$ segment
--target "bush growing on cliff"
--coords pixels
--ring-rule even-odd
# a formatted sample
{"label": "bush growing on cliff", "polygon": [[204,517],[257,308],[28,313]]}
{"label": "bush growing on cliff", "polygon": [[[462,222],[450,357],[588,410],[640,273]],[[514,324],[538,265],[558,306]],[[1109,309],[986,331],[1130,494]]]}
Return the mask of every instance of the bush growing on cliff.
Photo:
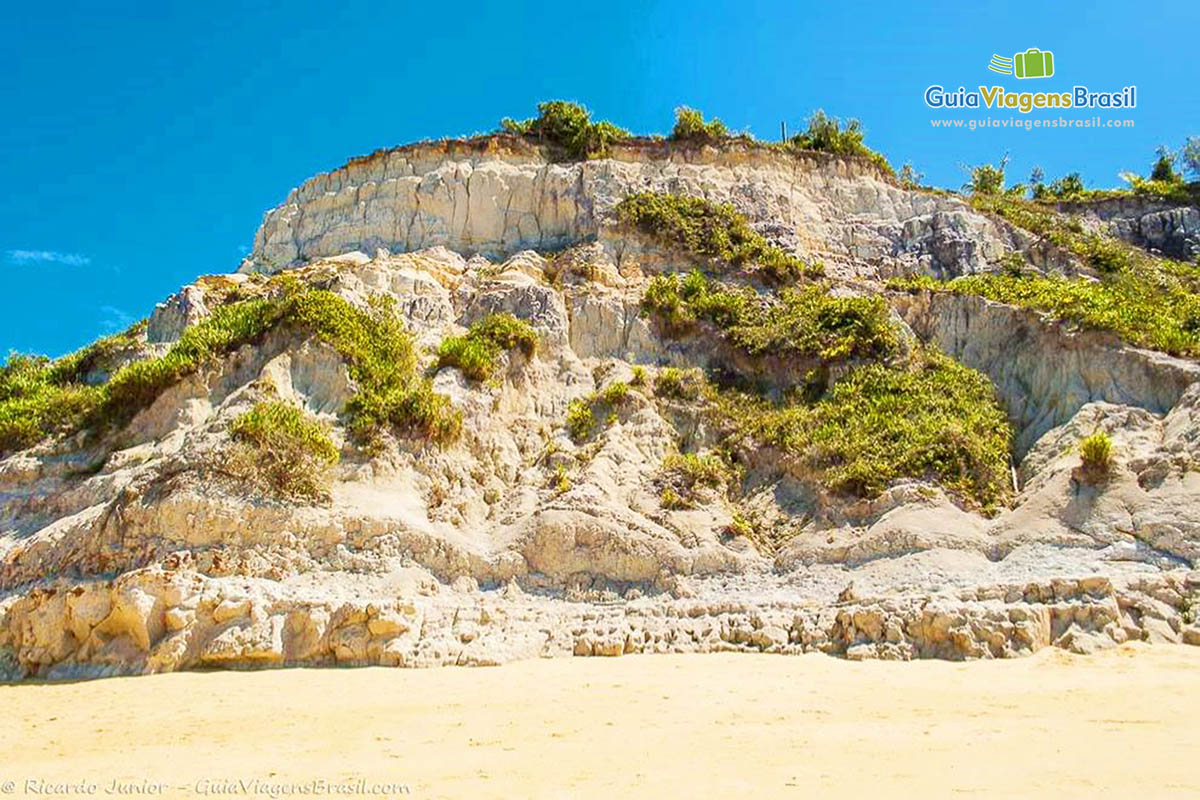
{"label": "bush growing on cliff", "polygon": [[676,273],[654,277],[641,301],[644,310],[659,318],[667,335],[680,335],[692,324],[701,320],[713,324],[730,344],[751,355],[804,356],[829,361],[852,358],[883,358],[893,353],[899,344],[885,301],[880,297],[833,296],[819,285],[784,289],[774,299],[761,296],[750,288],[731,288],[710,280],[697,271],[681,279]]}
{"label": "bush growing on cliff", "polygon": [[698,197],[646,192],[628,196],[617,205],[616,212],[621,222],[670,246],[679,248],[698,259],[724,261],[752,272],[762,272],[773,281],[781,282],[804,276],[815,276],[824,273],[821,265],[811,265],[773,245],[751,228],[747,219],[728,204],[716,204]]}
{"label": "bush growing on cliff", "polygon": [[539,140],[559,148],[571,159],[590,159],[607,155],[610,145],[630,138],[630,132],[606,121],[592,122],[590,113],[585,107],[572,102],[556,100],[539,103],[537,117],[519,121],[504,117],[500,127],[506,132],[522,136],[535,137]]}
{"label": "bush growing on cliff", "polygon": [[998,196],[1002,195],[1015,196],[1024,194],[1025,188],[1020,184],[1006,188],[1006,171],[1010,156],[1006,153],[997,164],[986,163],[974,166],[960,165],[969,174],[970,179],[962,188],[974,196]]}
{"label": "bush growing on cliff", "polygon": [[860,156],[868,159],[887,175],[894,175],[894,170],[883,155],[867,147],[864,143],[865,132],[860,121],[856,119],[843,120],[828,115],[822,110],[816,110],[807,121],[807,130],[790,138],[787,143],[788,147],[795,150],[812,150],[831,153],[839,155]]}
{"label": "bush growing on cliff", "polygon": [[366,310],[357,307],[331,291],[310,288],[288,275],[274,280],[273,294],[220,306],[207,317],[186,329],[178,341],[161,357],[138,360],[118,370],[105,385],[92,387],[78,384],[81,358],[55,368],[43,361],[35,374],[22,358],[12,365],[11,377],[0,380],[9,390],[0,389],[0,451],[25,447],[50,435],[86,429],[102,431],[122,426],[157,399],[163,391],[204,366],[245,345],[259,343],[271,330],[284,329],[316,337],[333,347],[344,358],[359,389],[345,409],[351,434],[368,444],[386,427],[420,434],[444,444],[458,435],[462,418],[445,397],[435,393],[430,382],[418,374],[414,346],[391,302],[377,295]]}
{"label": "bush growing on cliff", "polygon": [[935,351],[919,351],[907,366],[893,367],[877,364],[856,367],[813,402],[799,397],[778,405],[756,396],[729,390],[713,393],[716,414],[746,446],[769,444],[795,456],[806,473],[832,490],[866,497],[875,496],[894,480],[907,477],[932,479],[987,509],[1008,497],[1011,427],[988,378]]}
{"label": "bush growing on cliff", "polygon": [[51,378],[52,364],[47,358],[12,353],[0,370],[0,455],[31,446],[50,435],[75,430],[80,420],[94,413],[94,409],[103,402],[104,392],[102,387],[74,383],[60,384]]}
{"label": "bush growing on cliff", "polygon": [[614,381],[603,389],[592,393],[586,397],[573,400],[569,403],[565,421],[565,426],[570,437],[577,443],[590,438],[597,428],[597,419],[602,419],[605,425],[615,421],[617,409],[626,403],[630,398],[630,385],[622,381]]}
{"label": "bush growing on cliff", "polygon": [[660,497],[664,508],[690,508],[702,499],[704,491],[722,490],[735,478],[735,470],[719,454],[673,453],[664,459],[659,480],[664,484]]}
{"label": "bush growing on cliff", "polygon": [[258,485],[263,489],[284,499],[319,501],[327,496],[328,469],[339,461],[339,451],[329,435],[328,428],[293,405],[277,401],[259,402],[234,420],[230,426],[231,436],[240,445],[233,451],[228,470]]}
{"label": "bush growing on cliff", "polygon": [[146,323],[143,319],[125,331],[105,337],[75,352],[54,360],[45,357],[11,353],[5,366],[0,366],[0,454],[31,446],[52,433],[69,432],[77,428],[82,420],[94,416],[105,400],[105,388],[88,383],[95,372],[113,369],[118,356],[137,350],[143,343]]}
{"label": "bush growing on cliff", "polygon": [[505,350],[520,349],[527,357],[533,355],[537,348],[538,336],[531,326],[508,313],[497,313],[489,316],[471,326],[465,336],[450,337],[443,341],[439,349],[437,367],[451,366],[458,367],[469,378],[480,381],[488,379],[495,369],[497,359]]}
{"label": "bush growing on cliff", "polygon": [[657,376],[654,385],[654,392],[657,396],[683,400],[696,400],[701,396],[705,383],[704,378],[700,370],[694,368],[686,370],[673,367],[663,369]]}
{"label": "bush growing on cliff", "polygon": [[675,122],[671,137],[675,141],[683,141],[698,144],[710,144],[715,143],[728,136],[728,130],[724,123],[718,118],[706,121],[700,111],[683,106],[675,109]]}

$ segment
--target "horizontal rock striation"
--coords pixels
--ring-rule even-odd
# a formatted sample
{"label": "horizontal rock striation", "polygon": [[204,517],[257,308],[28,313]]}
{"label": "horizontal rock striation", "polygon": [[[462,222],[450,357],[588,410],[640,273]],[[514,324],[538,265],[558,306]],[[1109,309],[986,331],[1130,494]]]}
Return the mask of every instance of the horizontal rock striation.
{"label": "horizontal rock striation", "polygon": [[503,136],[477,142],[418,146],[381,152],[305,182],[265,216],[243,270],[271,272],[300,262],[356,250],[406,252],[440,245],[465,254],[505,257],[523,249],[554,250],[602,235],[611,209],[622,197],[637,191],[662,191],[694,195],[732,204],[780,242],[803,255],[848,266],[866,261],[889,274],[920,269],[947,276],[982,270],[1023,237],[1000,223],[978,214],[958,198],[905,191],[884,179],[873,166],[857,160],[795,156],[762,149],[728,151],[666,146],[655,149],[616,147],[609,158],[566,164],[549,162],[540,151]]}

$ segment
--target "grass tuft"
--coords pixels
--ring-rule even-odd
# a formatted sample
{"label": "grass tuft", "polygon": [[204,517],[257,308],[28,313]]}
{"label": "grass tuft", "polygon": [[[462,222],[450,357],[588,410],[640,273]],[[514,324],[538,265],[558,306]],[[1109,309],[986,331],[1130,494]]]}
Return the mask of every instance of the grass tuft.
{"label": "grass tuft", "polygon": [[1111,470],[1113,462],[1113,445],[1110,436],[1103,430],[1099,430],[1081,440],[1079,449],[1084,472],[1091,477],[1098,479],[1108,475]]}

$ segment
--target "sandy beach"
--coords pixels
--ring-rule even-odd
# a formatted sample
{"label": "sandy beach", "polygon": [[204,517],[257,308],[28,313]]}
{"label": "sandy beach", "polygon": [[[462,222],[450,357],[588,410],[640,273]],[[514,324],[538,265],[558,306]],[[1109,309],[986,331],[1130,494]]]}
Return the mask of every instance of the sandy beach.
{"label": "sandy beach", "polygon": [[388,670],[384,669],[187,673],[62,684],[0,686],[3,714],[1,791],[11,795],[282,796],[307,790],[378,796],[449,798],[576,797],[875,796],[1085,797],[1099,793],[1148,797],[1194,796],[1200,789],[1195,759],[1200,740],[1200,648],[1129,646],[1086,658],[1048,649],[1029,659],[994,662],[854,663],[816,655],[800,657],[719,655],[540,660],[484,669]]}

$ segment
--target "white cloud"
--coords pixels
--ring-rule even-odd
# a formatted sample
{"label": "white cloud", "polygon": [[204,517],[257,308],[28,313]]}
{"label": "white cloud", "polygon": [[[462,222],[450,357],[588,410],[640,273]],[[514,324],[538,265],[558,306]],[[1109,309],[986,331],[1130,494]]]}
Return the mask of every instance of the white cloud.
{"label": "white cloud", "polygon": [[109,305],[103,305],[99,308],[103,315],[101,322],[102,328],[105,333],[114,333],[122,331],[128,328],[136,321],[132,315],[122,309]]}
{"label": "white cloud", "polygon": [[54,263],[69,266],[85,266],[91,263],[91,259],[86,256],[74,253],[64,253],[55,251],[39,250],[8,250],[6,254],[8,262],[16,264],[45,263]]}

